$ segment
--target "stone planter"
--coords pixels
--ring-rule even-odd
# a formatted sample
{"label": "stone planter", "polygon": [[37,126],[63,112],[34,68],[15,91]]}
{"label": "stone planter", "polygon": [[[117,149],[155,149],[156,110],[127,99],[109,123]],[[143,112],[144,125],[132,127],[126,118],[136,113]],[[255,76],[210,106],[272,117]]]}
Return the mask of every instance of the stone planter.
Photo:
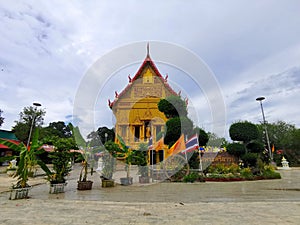
{"label": "stone planter", "polygon": [[114,180],[112,180],[102,179],[101,186],[104,188],[110,187],[114,187],[115,183]]}
{"label": "stone planter", "polygon": [[64,193],[64,189],[67,184],[67,182],[64,183],[50,184],[50,189],[49,193],[52,194]]}
{"label": "stone planter", "polygon": [[12,188],[10,194],[9,200],[24,199],[28,198],[29,192],[29,191],[31,188],[31,186],[23,188]]}
{"label": "stone planter", "polygon": [[120,181],[121,185],[127,186],[132,184],[133,182],[133,177],[123,177],[125,178],[120,178]]}
{"label": "stone planter", "polygon": [[92,188],[93,181],[78,181],[77,189],[80,190],[91,190]]}

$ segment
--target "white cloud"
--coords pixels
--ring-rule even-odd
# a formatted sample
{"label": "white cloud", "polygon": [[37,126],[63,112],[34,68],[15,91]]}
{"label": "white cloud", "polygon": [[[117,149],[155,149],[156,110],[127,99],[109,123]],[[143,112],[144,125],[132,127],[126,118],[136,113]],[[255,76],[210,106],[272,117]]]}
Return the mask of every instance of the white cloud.
{"label": "white cloud", "polygon": [[[252,2],[228,1],[213,2],[209,1],[151,1],[153,2],[137,1],[116,2],[112,1],[10,1],[1,0],[0,9],[2,31],[0,37],[0,107],[4,112],[5,122],[1,128],[10,129],[23,107],[31,105],[33,101],[40,101],[47,110],[45,122],[63,120],[72,113],[75,94],[83,76],[89,67],[99,58],[114,48],[132,42],[147,40],[159,40],[173,42],[188,48],[200,56],[215,73],[226,101],[227,111],[227,124],[238,119],[247,119],[256,122],[260,120],[259,104],[254,99],[259,95],[264,95],[266,99],[264,103],[268,120],[273,121],[278,119],[287,120],[300,126],[297,107],[298,101],[299,82],[298,78],[300,51],[299,1],[256,1]],[[174,79],[186,93],[193,105],[199,112],[199,125],[209,129],[211,120],[209,104],[201,91],[194,93],[192,84],[181,79],[176,80],[173,76],[180,76],[180,72],[167,67],[158,65],[164,75],[168,72],[170,81]],[[118,73],[124,77],[121,82],[112,86],[100,95],[98,101],[101,105],[95,105],[97,124],[112,125],[113,119],[111,113],[107,106],[107,98],[114,98],[114,91],[121,91],[127,82],[128,70]],[[131,72],[132,77],[139,66]],[[195,116],[195,112],[190,113]]]}

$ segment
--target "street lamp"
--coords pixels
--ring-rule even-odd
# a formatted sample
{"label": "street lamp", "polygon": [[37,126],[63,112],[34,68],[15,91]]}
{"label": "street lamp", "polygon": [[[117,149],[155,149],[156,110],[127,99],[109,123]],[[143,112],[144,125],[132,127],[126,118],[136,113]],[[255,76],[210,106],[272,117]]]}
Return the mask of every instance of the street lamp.
{"label": "street lamp", "polygon": [[264,113],[262,102],[265,98],[266,97],[259,97],[255,99],[257,100],[255,101],[259,101],[260,103],[262,114],[263,118],[263,122],[266,136],[267,143],[269,154],[269,156],[272,163],[273,161],[273,156],[271,150],[269,138],[267,128],[267,126]]}
{"label": "street lamp", "polygon": [[32,132],[33,126],[35,122],[36,113],[37,107],[41,106],[41,104],[36,102],[34,102],[33,105],[35,106],[34,111],[34,112],[31,125],[28,139],[27,144],[26,148],[27,146],[27,150],[28,149],[30,142]]}

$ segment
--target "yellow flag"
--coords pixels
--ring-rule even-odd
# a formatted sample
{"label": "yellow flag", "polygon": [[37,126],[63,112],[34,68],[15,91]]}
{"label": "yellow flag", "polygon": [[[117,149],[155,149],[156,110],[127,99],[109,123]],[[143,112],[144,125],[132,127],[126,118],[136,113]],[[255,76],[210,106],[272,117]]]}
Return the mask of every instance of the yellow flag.
{"label": "yellow flag", "polygon": [[274,152],[275,151],[275,147],[273,143],[272,148],[272,152]]}
{"label": "yellow flag", "polygon": [[168,151],[168,155],[171,155],[176,154],[186,149],[186,147],[184,139],[184,135],[182,134],[180,137]]}
{"label": "yellow flag", "polygon": [[164,141],[163,136],[159,141],[154,144],[154,148],[156,151],[161,150],[162,150],[164,145]]}

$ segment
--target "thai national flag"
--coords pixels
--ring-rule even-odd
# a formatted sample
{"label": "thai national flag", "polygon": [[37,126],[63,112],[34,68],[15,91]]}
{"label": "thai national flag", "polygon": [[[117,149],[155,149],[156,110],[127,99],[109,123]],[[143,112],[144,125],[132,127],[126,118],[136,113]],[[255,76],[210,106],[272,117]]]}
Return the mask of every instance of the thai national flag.
{"label": "thai national flag", "polygon": [[183,151],[181,152],[185,153],[193,151],[198,149],[199,147],[198,141],[198,137],[196,133],[195,135],[190,138],[186,143],[186,149]]}

